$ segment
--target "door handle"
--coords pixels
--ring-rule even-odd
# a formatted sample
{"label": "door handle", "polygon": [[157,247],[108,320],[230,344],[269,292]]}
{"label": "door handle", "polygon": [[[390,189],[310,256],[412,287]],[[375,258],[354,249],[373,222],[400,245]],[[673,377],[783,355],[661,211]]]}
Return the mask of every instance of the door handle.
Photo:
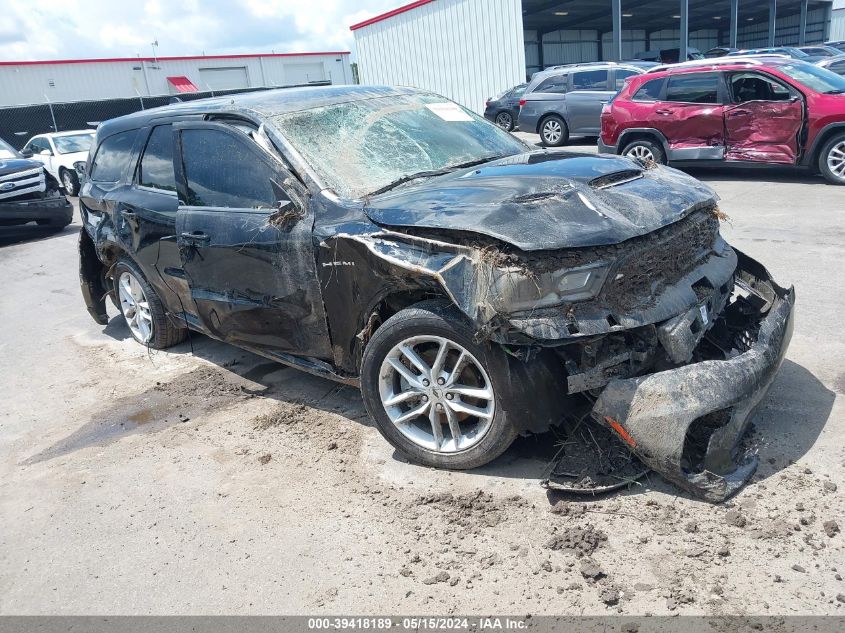
{"label": "door handle", "polygon": [[193,245],[202,245],[206,244],[210,242],[210,237],[208,234],[201,232],[182,232],[180,236],[184,242]]}
{"label": "door handle", "polygon": [[729,113],[729,116],[747,116],[751,114],[750,111],[744,110],[734,110]]}
{"label": "door handle", "polygon": [[655,111],[657,114],[664,115],[670,115],[674,113],[674,110],[663,109],[659,109]]}

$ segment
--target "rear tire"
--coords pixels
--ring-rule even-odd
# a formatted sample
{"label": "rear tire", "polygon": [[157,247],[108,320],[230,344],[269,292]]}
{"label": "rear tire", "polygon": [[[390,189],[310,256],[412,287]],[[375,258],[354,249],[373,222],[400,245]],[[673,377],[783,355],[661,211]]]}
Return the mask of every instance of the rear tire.
{"label": "rear tire", "polygon": [[563,119],[557,115],[550,115],[542,120],[539,127],[539,133],[543,145],[555,147],[564,145],[568,142],[569,136],[569,131],[567,126]]}
{"label": "rear tire", "polygon": [[413,462],[427,466],[451,469],[470,469],[484,465],[502,454],[518,436],[510,419],[514,409],[510,390],[521,388],[509,380],[508,360],[504,351],[497,345],[474,343],[472,330],[465,317],[456,308],[441,301],[426,301],[402,310],[390,318],[375,332],[364,351],[361,374],[361,385],[365,406],[385,439]]}
{"label": "rear tire", "polygon": [[659,143],[648,139],[637,139],[627,144],[622,151],[621,155],[639,160],[644,162],[650,160],[662,165],[667,165],[667,160],[666,155]]}
{"label": "rear tire", "polygon": [[514,128],[514,121],[513,117],[511,113],[507,111],[502,111],[497,114],[495,118],[495,122],[498,126],[506,131],[511,132]]}
{"label": "rear tire", "polygon": [[164,305],[135,262],[128,258],[122,258],[115,266],[112,277],[114,294],[117,299],[117,303],[134,339],[143,345],[156,349],[165,349],[181,342],[187,337],[187,329],[176,327],[167,316]]}
{"label": "rear tire", "polygon": [[835,136],[827,142],[821,151],[818,162],[819,170],[828,182],[839,185],[845,185],[845,134],[840,134]]}

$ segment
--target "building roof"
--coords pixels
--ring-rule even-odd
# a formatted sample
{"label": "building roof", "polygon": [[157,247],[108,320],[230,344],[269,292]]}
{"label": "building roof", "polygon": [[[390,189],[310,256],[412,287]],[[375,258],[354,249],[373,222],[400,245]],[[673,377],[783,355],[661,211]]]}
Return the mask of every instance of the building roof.
{"label": "building roof", "polygon": [[417,0],[415,1],[361,22],[350,26],[350,30],[354,31],[361,28],[380,22],[392,17],[412,10],[416,8],[433,2],[435,0]]}
{"label": "building roof", "polygon": [[91,63],[105,63],[122,62],[126,63],[174,61],[239,59],[263,57],[265,58],[278,57],[321,56],[344,55],[349,55],[351,51],[329,51],[324,52],[282,53],[264,53],[220,55],[169,56],[154,57],[104,58],[70,59],[23,61],[0,61],[0,66],[35,65]]}

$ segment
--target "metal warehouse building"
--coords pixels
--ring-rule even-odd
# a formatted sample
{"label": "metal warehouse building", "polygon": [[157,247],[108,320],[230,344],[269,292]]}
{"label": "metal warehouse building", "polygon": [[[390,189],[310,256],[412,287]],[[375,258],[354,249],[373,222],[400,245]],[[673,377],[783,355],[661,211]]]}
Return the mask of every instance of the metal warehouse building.
{"label": "metal warehouse building", "polygon": [[534,72],[553,65],[586,61],[628,59],[642,51],[691,46],[703,51],[720,45],[744,48],[822,42],[830,36],[833,0],[419,0],[350,27],[354,34],[361,83],[411,85],[437,92],[481,113],[485,99],[523,81]]}
{"label": "metal warehouse building", "polygon": [[142,58],[85,59],[19,62],[0,62],[0,106],[22,105],[120,98],[143,97],[194,92],[281,86],[323,81],[341,84],[352,82],[348,51],[338,52],[293,53]]}

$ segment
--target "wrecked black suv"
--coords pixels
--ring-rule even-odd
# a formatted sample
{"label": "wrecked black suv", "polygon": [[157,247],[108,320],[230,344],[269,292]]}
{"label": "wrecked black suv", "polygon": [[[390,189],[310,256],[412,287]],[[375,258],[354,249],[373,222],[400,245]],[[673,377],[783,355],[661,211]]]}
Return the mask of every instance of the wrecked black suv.
{"label": "wrecked black suv", "polygon": [[568,417],[594,421],[618,436],[644,463],[686,489],[712,500],[723,499],[750,477],[757,461],[740,450],[739,441],[781,362],[792,333],[793,291],[779,287],[760,264],[727,245],[720,235],[716,196],[707,186],[675,170],[624,158],[532,150],[494,125],[439,96],[409,88],[317,87],[270,91],[168,106],[108,121],[99,127],[80,197],[84,226],[80,238],[82,293],[95,321],[107,323],[105,297],[112,296],[138,342],[158,349],[174,345],[192,329],[300,369],[362,388],[365,405],[386,439],[416,463],[445,468],[473,468],[505,452],[518,434],[542,431]]}

